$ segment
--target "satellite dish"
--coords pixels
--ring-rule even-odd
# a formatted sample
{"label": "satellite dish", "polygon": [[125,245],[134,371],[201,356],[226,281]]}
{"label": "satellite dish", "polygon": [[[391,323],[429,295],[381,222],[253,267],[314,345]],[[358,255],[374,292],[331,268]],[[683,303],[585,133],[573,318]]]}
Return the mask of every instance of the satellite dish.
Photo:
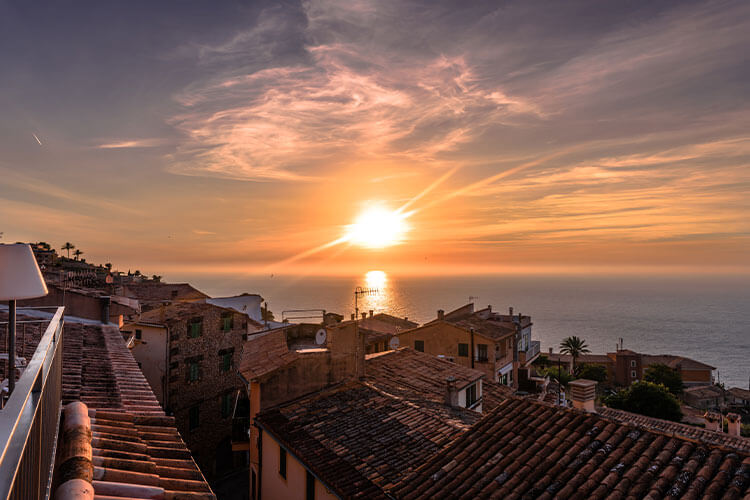
{"label": "satellite dish", "polygon": [[400,337],[394,336],[390,339],[389,343],[389,347],[393,350],[399,349],[398,348],[400,343],[399,338]]}
{"label": "satellite dish", "polygon": [[325,343],[327,337],[327,333],[325,329],[321,328],[316,333],[315,337],[315,341],[317,345],[321,345]]}

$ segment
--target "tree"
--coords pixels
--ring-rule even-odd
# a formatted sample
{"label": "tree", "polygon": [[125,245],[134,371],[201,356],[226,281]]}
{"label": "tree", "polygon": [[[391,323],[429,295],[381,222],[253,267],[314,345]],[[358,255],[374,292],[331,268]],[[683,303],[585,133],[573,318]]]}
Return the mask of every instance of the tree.
{"label": "tree", "polygon": [[543,372],[553,380],[557,381],[561,386],[567,386],[568,384],[574,377],[564,369],[560,369],[556,366],[551,366]]}
{"label": "tree", "polygon": [[605,398],[604,402],[607,406],[632,412],[647,416],[679,422],[682,418],[679,401],[669,391],[665,386],[646,381],[639,381],[609,397]]}
{"label": "tree", "polygon": [[66,242],[61,248],[62,250],[66,250],[67,252],[67,257],[70,258],[70,252],[71,250],[76,248],[74,245],[69,242]]}
{"label": "tree", "polygon": [[161,282],[162,276],[153,274],[155,275],[152,275],[152,280],[158,283]]}
{"label": "tree", "polygon": [[587,364],[585,363],[580,365],[579,369],[577,374],[578,378],[593,380],[599,383],[603,383],[607,381],[608,375],[607,368],[602,365]]}
{"label": "tree", "polygon": [[563,354],[568,354],[572,356],[572,369],[575,374],[576,360],[582,354],[589,353],[591,352],[584,340],[575,336],[564,338],[560,345],[560,352]]}
{"label": "tree", "polygon": [[644,380],[666,386],[669,391],[676,396],[681,394],[683,390],[683,382],[682,377],[679,371],[671,368],[664,364],[659,363],[648,366],[644,373]]}
{"label": "tree", "polygon": [[111,272],[113,266],[112,263],[108,263],[110,262],[104,264],[106,265],[103,265],[107,268],[108,272]]}
{"label": "tree", "polygon": [[50,244],[46,242],[38,242],[36,245],[36,247],[40,249],[49,251],[51,248]]}
{"label": "tree", "polygon": [[83,252],[79,249],[76,249],[74,253],[75,260],[79,260],[80,256],[85,252]]}
{"label": "tree", "polygon": [[262,315],[262,319],[265,321],[274,321],[274,315],[267,307],[267,305],[264,305],[261,310]]}

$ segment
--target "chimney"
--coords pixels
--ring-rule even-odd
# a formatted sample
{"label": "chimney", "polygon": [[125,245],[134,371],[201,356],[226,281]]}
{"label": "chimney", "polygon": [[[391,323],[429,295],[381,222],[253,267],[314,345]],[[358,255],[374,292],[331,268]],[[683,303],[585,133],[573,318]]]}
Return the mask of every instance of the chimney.
{"label": "chimney", "polygon": [[362,312],[361,315],[363,320],[365,320],[367,318],[367,314],[366,312]]}
{"label": "chimney", "polygon": [[111,298],[107,296],[100,297],[101,315],[101,323],[105,324],[109,323],[110,310]]}
{"label": "chimney", "polygon": [[580,379],[569,382],[568,386],[570,390],[570,395],[574,408],[590,413],[596,413],[595,407],[596,389],[597,382],[592,380],[583,379]]}
{"label": "chimney", "polygon": [[440,309],[437,312],[437,319],[439,320],[443,320],[444,318],[444,310]]}
{"label": "chimney", "polygon": [[373,310],[369,310],[369,317],[372,318],[374,314],[374,311]]}
{"label": "chimney", "polygon": [[492,311],[492,307],[493,306],[489,305],[487,307],[488,312],[491,313]]}
{"label": "chimney", "polygon": [[509,307],[509,316],[513,316],[513,307]]}
{"label": "chimney", "polygon": [[453,407],[458,407],[458,393],[456,381],[455,377],[449,376],[446,380],[446,405]]}
{"label": "chimney", "polygon": [[549,353],[550,355],[553,354],[553,347],[549,347]]}
{"label": "chimney", "polygon": [[740,437],[740,432],[741,424],[740,415],[736,413],[728,413],[726,416],[728,423],[728,434],[732,436]]}
{"label": "chimney", "polygon": [[722,415],[714,412],[707,411],[704,415],[704,418],[706,422],[705,426],[706,430],[717,432],[722,432]]}
{"label": "chimney", "polygon": [[408,321],[408,316],[405,316],[404,319],[406,321]]}

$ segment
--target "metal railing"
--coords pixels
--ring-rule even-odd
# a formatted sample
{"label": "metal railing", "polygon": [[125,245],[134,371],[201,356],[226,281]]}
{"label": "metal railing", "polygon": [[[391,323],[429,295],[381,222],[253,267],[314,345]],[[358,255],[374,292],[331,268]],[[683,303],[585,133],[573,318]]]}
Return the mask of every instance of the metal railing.
{"label": "metal railing", "polygon": [[49,498],[53,466],[56,449],[61,406],[62,372],[63,308],[59,306],[44,333],[31,360],[25,368],[5,406],[0,412],[0,500],[32,500]]}

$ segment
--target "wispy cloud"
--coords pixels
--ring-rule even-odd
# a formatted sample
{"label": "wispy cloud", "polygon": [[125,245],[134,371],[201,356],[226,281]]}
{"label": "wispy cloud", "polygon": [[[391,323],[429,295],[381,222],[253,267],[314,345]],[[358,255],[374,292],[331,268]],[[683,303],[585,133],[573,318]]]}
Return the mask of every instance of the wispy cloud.
{"label": "wispy cloud", "polygon": [[100,149],[118,149],[141,148],[147,148],[156,147],[164,145],[164,141],[160,139],[134,139],[130,140],[122,140],[104,143],[95,146]]}

